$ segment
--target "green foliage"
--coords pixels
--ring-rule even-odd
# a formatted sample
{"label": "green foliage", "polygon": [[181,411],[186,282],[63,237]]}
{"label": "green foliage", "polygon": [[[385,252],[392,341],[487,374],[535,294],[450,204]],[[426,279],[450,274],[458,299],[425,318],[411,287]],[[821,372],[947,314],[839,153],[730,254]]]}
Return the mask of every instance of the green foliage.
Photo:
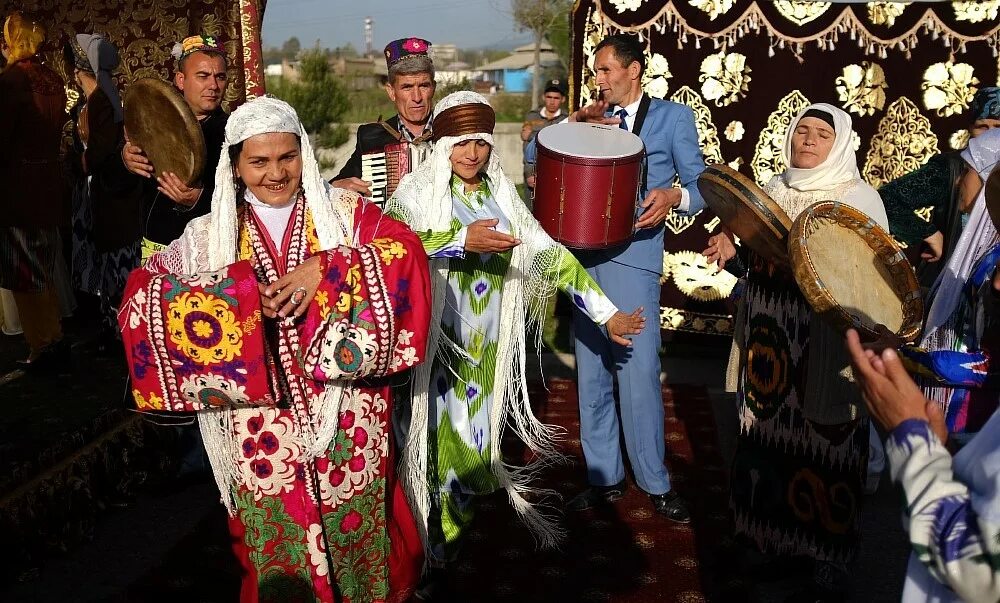
{"label": "green foliage", "polygon": [[283,79],[269,80],[268,91],[275,96],[288,102],[294,107],[307,131],[311,133],[322,132],[329,124],[341,121],[347,109],[349,100],[346,92],[330,71],[330,67],[324,52],[316,50],[302,52],[299,64],[300,81],[294,82]]}
{"label": "green foliage", "polygon": [[461,79],[463,80],[456,82],[437,86],[435,93],[436,98],[442,98],[454,92],[461,91],[469,91],[473,90],[473,84],[466,78]]}
{"label": "green foliage", "polygon": [[349,129],[345,125],[341,124],[332,125],[332,124],[315,134],[314,139],[314,145],[318,148],[336,148],[346,143],[350,137]]}
{"label": "green foliage", "polygon": [[524,118],[525,113],[530,110],[532,104],[528,95],[524,94],[513,94],[501,93],[495,95],[489,99],[494,109],[497,122],[522,122]]}

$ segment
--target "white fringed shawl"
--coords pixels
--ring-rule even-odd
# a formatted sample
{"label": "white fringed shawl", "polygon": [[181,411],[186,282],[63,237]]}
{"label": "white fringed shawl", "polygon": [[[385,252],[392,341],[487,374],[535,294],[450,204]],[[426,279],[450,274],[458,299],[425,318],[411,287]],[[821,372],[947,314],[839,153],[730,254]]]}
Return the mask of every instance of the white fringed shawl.
{"label": "white fringed shawl", "polygon": [[[561,458],[555,446],[560,433],[559,428],[541,423],[531,412],[526,383],[526,340],[530,332],[538,341],[545,300],[555,292],[556,283],[549,275],[556,273],[559,254],[541,254],[557,245],[542,229],[521,200],[513,183],[502,171],[500,157],[494,146],[485,171],[495,200],[511,224],[512,234],[523,242],[512,250],[511,262],[503,281],[500,328],[494,382],[494,404],[490,411],[491,469],[501,485],[507,490],[512,505],[545,548],[555,546],[565,534],[554,516],[526,500],[526,494],[551,494],[552,490],[543,490],[531,486],[530,481],[541,468]],[[450,354],[464,355],[465,351],[442,336],[442,320],[449,269],[449,259],[431,259],[432,298],[433,304],[426,361],[417,367],[412,386],[412,417],[401,461],[401,475],[426,548],[430,498],[427,463],[428,408],[432,401],[430,390],[431,371],[435,360],[447,364]],[[451,166],[450,156],[455,143],[471,139],[480,139],[495,145],[491,133],[442,138],[436,142],[431,157],[403,179],[385,209],[418,232],[449,230],[452,218]],[[503,431],[508,425],[539,459],[524,468],[504,464],[500,448]],[[460,91],[441,100],[435,109],[436,114],[451,107],[472,102],[487,103],[481,95]]]}

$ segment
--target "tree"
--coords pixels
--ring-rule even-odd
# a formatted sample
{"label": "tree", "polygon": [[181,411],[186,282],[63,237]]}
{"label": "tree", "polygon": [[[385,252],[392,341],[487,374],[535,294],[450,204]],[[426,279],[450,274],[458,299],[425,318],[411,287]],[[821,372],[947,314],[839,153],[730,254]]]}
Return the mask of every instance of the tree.
{"label": "tree", "polygon": [[283,55],[290,60],[294,60],[301,50],[301,43],[297,37],[293,36],[284,42],[281,49]]}
{"label": "tree", "polygon": [[541,45],[546,34],[560,19],[568,21],[568,17],[571,6],[571,0],[511,0],[514,20],[521,31],[530,31],[534,39],[534,56],[532,80],[532,93],[531,100],[532,104],[538,102],[540,89],[541,67],[540,63]]}
{"label": "tree", "polygon": [[300,76],[297,82],[283,81],[271,90],[274,95],[286,101],[293,106],[306,130],[311,133],[321,133],[329,124],[339,121],[348,107],[348,98],[341,84],[332,74],[325,52],[318,50],[310,50],[302,52],[298,67]]}

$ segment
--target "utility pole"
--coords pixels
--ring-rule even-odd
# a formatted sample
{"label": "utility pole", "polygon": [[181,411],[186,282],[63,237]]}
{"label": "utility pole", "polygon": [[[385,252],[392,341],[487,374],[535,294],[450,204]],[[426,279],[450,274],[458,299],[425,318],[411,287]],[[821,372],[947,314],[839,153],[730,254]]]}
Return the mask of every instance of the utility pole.
{"label": "utility pole", "polygon": [[373,30],[374,20],[370,17],[366,17],[364,23],[364,37],[366,50],[364,55],[369,59],[373,59]]}

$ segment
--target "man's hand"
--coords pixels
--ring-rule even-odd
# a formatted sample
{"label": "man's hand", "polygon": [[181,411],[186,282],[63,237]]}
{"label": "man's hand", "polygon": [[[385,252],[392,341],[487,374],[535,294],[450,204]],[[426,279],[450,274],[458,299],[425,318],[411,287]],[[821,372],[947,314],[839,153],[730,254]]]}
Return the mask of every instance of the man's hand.
{"label": "man's hand", "polygon": [[921,258],[929,263],[934,263],[939,261],[943,254],[944,236],[939,230],[923,240],[927,244],[928,250],[921,252]]}
{"label": "man's hand", "polygon": [[135,174],[148,179],[154,175],[154,168],[145,155],[141,148],[131,143],[126,132],[125,135],[125,143],[122,152],[122,160],[128,170]]}
{"label": "man's hand", "polygon": [[727,261],[736,256],[736,250],[733,235],[724,229],[721,232],[709,238],[708,243],[710,246],[701,253],[711,262],[717,262],[720,270],[723,269]]}
{"label": "man's hand", "polygon": [[906,342],[895,333],[891,331],[884,325],[880,324],[876,324],[873,329],[878,335],[877,339],[868,343],[863,343],[862,348],[867,351],[869,350],[873,352],[877,355],[881,354],[886,349],[898,349],[906,343]]}
{"label": "man's hand", "polygon": [[170,198],[175,202],[186,207],[192,207],[199,201],[203,188],[199,187],[193,188],[188,186],[173,173],[169,172],[165,172],[161,177],[157,177],[158,187],[158,191]]}
{"label": "man's hand", "polygon": [[569,122],[580,122],[595,123],[609,125],[618,125],[622,119],[615,117],[606,117],[605,114],[608,107],[608,103],[602,99],[600,99],[570,114],[568,118]]}
{"label": "man's hand", "polygon": [[635,226],[636,229],[656,227],[663,223],[669,211],[678,205],[681,200],[681,194],[680,189],[674,188],[667,189],[653,189],[640,206],[646,209],[641,215]]}
{"label": "man's hand", "polygon": [[356,177],[351,177],[332,181],[331,185],[335,187],[354,191],[366,197],[371,196],[371,183],[368,182]]}
{"label": "man's hand", "polygon": [[520,240],[510,235],[497,231],[493,228],[499,223],[498,219],[493,218],[475,221],[467,227],[465,250],[469,252],[480,253],[499,253],[507,251],[520,244]]}
{"label": "man's hand", "polygon": [[533,128],[531,122],[525,122],[522,126],[520,135],[522,142],[528,142],[531,138],[533,132]]}
{"label": "man's hand", "polygon": [[846,343],[854,370],[854,375],[870,413],[883,428],[890,431],[907,419],[916,419],[928,422],[937,437],[944,443],[947,435],[943,414],[939,406],[934,402],[927,400],[903,366],[895,350],[887,348],[880,355],[870,350],[863,349],[857,331],[849,329],[846,336]]}
{"label": "man's hand", "polygon": [[629,347],[633,344],[627,336],[640,334],[645,326],[645,317],[642,317],[643,307],[639,307],[630,314],[626,314],[620,311],[616,312],[605,324],[609,337],[611,341],[620,345]]}
{"label": "man's hand", "polygon": [[264,289],[263,295],[270,299],[264,304],[275,314],[282,319],[291,315],[297,318],[306,312],[308,305],[312,302],[322,278],[322,262],[320,256],[313,256],[308,259]]}

